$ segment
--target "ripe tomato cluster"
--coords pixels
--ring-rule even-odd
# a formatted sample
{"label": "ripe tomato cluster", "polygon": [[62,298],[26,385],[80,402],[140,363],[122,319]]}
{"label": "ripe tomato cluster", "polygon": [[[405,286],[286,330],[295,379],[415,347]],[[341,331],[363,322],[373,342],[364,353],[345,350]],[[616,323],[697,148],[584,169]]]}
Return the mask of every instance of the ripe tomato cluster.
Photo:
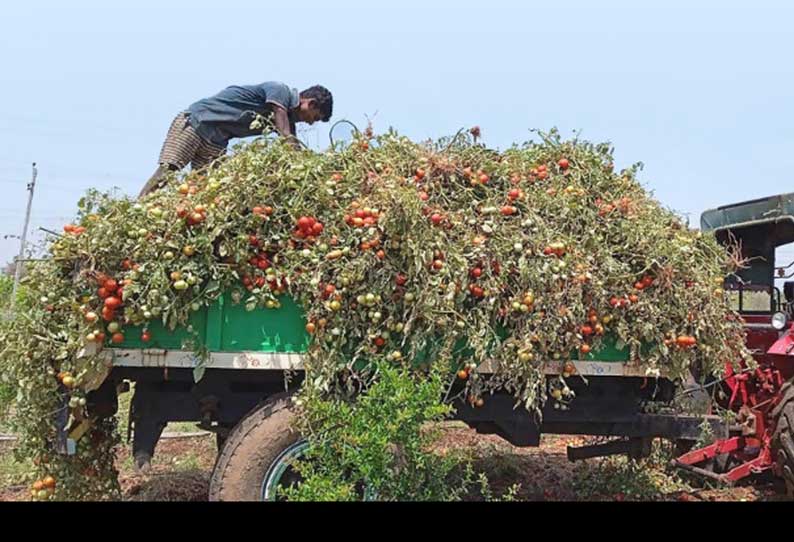
{"label": "ripe tomato cluster", "polygon": [[565,243],[561,242],[554,242],[543,248],[543,255],[549,256],[553,255],[561,259],[566,253],[567,248]]}
{"label": "ripe tomato cluster", "polygon": [[207,216],[207,206],[199,204],[201,205],[196,205],[191,209],[184,206],[178,206],[176,212],[178,217],[185,219],[187,225],[192,226],[200,224],[206,220]]}
{"label": "ripe tomato cluster", "polygon": [[602,217],[606,217],[616,211],[624,215],[631,214],[633,201],[627,197],[623,197],[612,202],[606,202],[599,198],[595,199],[595,204],[598,209],[598,216]]}
{"label": "ripe tomato cluster", "polygon": [[472,281],[469,285],[469,291],[472,297],[478,299],[482,299],[485,295],[485,291],[476,281],[482,277],[483,271],[482,265],[481,263],[476,266],[470,269],[469,275]]}
{"label": "ripe tomato cluster", "polygon": [[530,170],[530,179],[536,179],[541,181],[546,180],[549,176],[548,167],[544,164]]}
{"label": "ripe tomato cluster", "polygon": [[56,480],[52,475],[48,475],[43,478],[35,481],[31,486],[31,498],[42,501],[51,499],[50,498],[54,495],[56,486]]}
{"label": "ripe tomato cluster", "polygon": [[471,186],[485,185],[489,183],[490,177],[488,173],[481,169],[478,169],[475,173],[470,166],[463,169],[463,176],[468,179]]}
{"label": "ripe tomato cluster", "polygon": [[110,322],[116,318],[117,312],[123,305],[123,293],[124,283],[120,284],[118,281],[103,274],[101,274],[96,278],[99,285],[96,294],[102,301],[102,317],[106,322]]}
{"label": "ripe tomato cluster", "polygon": [[252,209],[252,213],[257,216],[264,217],[268,217],[272,215],[274,211],[273,207],[269,206],[254,206]]}
{"label": "ripe tomato cluster", "polygon": [[66,224],[63,228],[64,232],[71,234],[75,236],[79,235],[85,232],[86,228],[83,226],[77,226],[73,224]]}
{"label": "ripe tomato cluster", "polygon": [[296,223],[297,227],[293,230],[293,234],[296,238],[305,240],[305,241],[310,243],[315,241],[318,236],[324,231],[324,225],[315,218],[310,216],[301,216]]}
{"label": "ripe tomato cluster", "polygon": [[359,203],[354,201],[351,205],[352,209],[350,213],[345,215],[344,220],[346,224],[355,228],[361,228],[373,226],[378,224],[378,220],[380,216],[380,212],[376,209],[372,209],[368,207],[361,207]]}

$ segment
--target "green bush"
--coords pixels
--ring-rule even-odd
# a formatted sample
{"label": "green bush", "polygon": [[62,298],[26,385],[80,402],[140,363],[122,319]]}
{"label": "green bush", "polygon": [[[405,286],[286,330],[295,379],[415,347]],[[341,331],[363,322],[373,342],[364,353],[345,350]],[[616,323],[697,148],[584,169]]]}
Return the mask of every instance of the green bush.
{"label": "green bush", "polygon": [[[5,427],[12,403],[16,394],[13,382],[7,375],[10,373],[0,364],[0,429]],[[13,285],[13,278],[4,274],[0,274],[0,328],[7,324],[7,318],[10,318],[9,310]]]}
{"label": "green bush", "polygon": [[295,466],[304,480],[283,492],[289,500],[327,501],[371,499],[395,501],[414,500],[437,501],[460,500],[474,477],[465,459],[459,452],[442,453],[431,450],[438,439],[439,430],[431,424],[446,419],[453,409],[439,400],[444,396],[445,386],[442,370],[434,370],[426,379],[410,373],[405,369],[382,363],[377,367],[375,380],[367,391],[355,401],[329,399],[313,393],[307,385],[299,401],[304,415],[300,417],[302,430],[309,440],[310,447],[305,458]]}

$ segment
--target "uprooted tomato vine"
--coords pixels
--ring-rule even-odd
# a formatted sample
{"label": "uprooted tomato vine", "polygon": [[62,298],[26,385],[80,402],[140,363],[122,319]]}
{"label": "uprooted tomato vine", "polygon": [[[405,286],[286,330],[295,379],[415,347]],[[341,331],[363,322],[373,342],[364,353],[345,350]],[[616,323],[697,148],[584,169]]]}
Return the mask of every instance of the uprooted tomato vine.
{"label": "uprooted tomato vine", "polygon": [[[630,362],[640,365],[648,376],[685,377],[694,365],[703,371],[721,371],[726,361],[752,360],[745,347],[740,319],[729,308],[721,285],[734,260],[712,236],[688,229],[677,215],[649,196],[637,179],[639,165],[615,172],[610,145],[563,139],[555,132],[498,153],[466,135],[420,145],[392,131],[376,137],[360,136],[349,145],[318,154],[262,138],[204,170],[172,178],[165,188],[137,201],[91,192],[80,202],[78,217],[50,245],[45,260],[29,264],[24,305],[2,329],[2,363],[17,384],[17,420],[25,435],[17,453],[34,458],[39,476],[34,498],[112,498],[118,491],[112,455],[118,440],[112,419],[94,421],[86,395],[108,367],[102,349],[122,342],[133,326],[143,326],[141,341],[152,340],[146,323],[160,321],[170,328],[189,327],[189,317],[227,292],[249,311],[276,310],[286,294],[304,309],[312,343],[305,357],[306,385],[331,397],[355,393],[371,360],[390,362],[422,373],[437,360],[452,361],[450,377],[465,380],[467,400],[480,407],[494,388],[509,389],[524,408],[536,411],[547,399],[564,406],[573,399],[565,385],[546,381],[543,365],[554,364],[561,376],[573,372],[571,360],[596,354],[606,339],[630,350]],[[72,425],[88,420],[74,456],[54,453],[59,413]],[[203,344],[185,345],[204,356]],[[478,370],[486,366],[491,377],[486,380]]]}

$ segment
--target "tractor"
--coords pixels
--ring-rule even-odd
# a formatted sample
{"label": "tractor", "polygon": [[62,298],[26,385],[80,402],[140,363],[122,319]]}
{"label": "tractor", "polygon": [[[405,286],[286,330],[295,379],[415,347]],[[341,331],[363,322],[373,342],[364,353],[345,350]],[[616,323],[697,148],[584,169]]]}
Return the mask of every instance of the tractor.
{"label": "tractor", "polygon": [[783,265],[776,261],[776,248],[794,242],[794,194],[784,194],[720,207],[702,213],[700,230],[713,232],[719,241],[733,249],[739,269],[725,280],[725,288],[746,329],[746,341],[758,366],[728,363],[722,380],[711,379],[710,385],[717,389],[717,404],[735,415],[729,437],[718,439],[710,445],[684,454],[675,461],[676,465],[720,482],[732,484],[750,476],[770,471],[784,479],[789,496],[794,497],[794,281],[783,282],[782,293],[775,280],[792,279],[794,262]]}

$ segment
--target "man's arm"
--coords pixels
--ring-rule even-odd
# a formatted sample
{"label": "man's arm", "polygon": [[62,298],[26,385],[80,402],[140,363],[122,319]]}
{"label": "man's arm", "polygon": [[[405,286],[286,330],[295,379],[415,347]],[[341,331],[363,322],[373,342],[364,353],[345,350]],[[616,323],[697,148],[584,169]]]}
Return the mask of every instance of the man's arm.
{"label": "man's arm", "polygon": [[280,136],[288,139],[288,140],[295,148],[300,149],[301,147],[300,143],[295,136],[293,132],[293,126],[290,120],[287,112],[284,108],[276,106],[274,108],[274,123],[276,130]]}

